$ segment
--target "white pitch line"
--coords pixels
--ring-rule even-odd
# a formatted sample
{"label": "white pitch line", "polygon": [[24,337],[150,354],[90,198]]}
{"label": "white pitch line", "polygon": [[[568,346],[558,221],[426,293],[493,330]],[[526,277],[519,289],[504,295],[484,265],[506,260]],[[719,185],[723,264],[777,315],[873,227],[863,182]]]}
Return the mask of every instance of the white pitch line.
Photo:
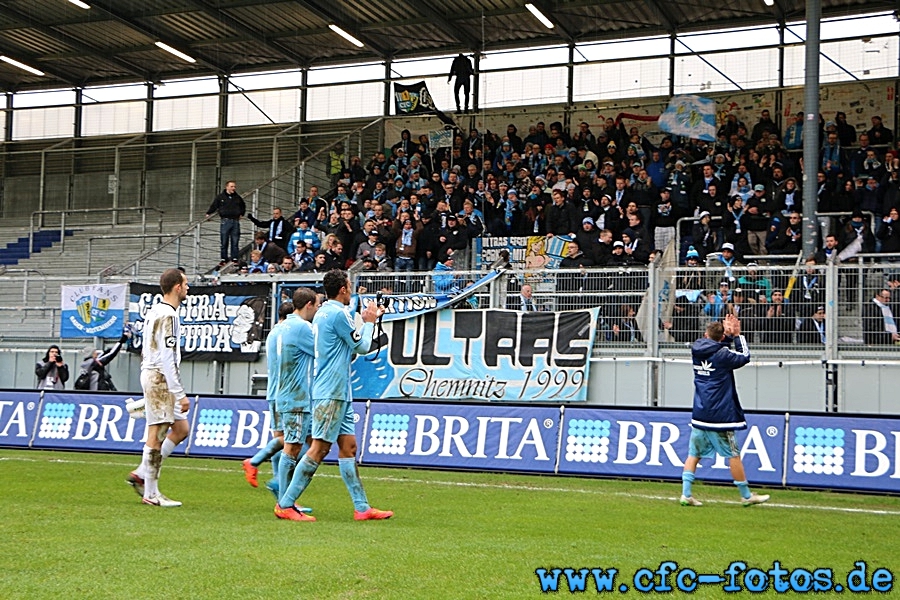
{"label": "white pitch line", "polygon": [[[495,489],[517,491],[587,494],[605,496],[615,496],[646,500],[677,502],[679,498],[675,496],[662,496],[658,495],[573,488],[534,486],[516,484],[486,483],[433,480],[382,476],[366,476],[366,480],[372,480],[393,483],[407,483],[467,488]],[[807,510],[879,515],[900,516],[900,510],[870,509],[821,505],[803,505],[769,502],[760,506],[798,510]],[[133,466],[135,462],[126,463],[105,461],[99,462],[68,459],[39,459],[23,457],[0,457],[0,461],[39,462],[52,462],[56,463],[111,466],[127,468]],[[201,472],[234,473],[236,469],[202,467],[171,464],[167,464],[165,469]],[[703,499],[703,504],[738,504],[738,501]],[[320,473],[316,477],[339,478],[339,475]]]}

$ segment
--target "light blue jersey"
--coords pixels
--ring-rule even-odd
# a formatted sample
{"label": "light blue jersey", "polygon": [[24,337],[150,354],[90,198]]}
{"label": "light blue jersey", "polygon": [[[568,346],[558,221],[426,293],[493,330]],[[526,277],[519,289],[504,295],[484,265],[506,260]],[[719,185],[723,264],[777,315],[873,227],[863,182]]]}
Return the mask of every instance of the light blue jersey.
{"label": "light blue jersey", "polygon": [[278,385],[275,395],[276,411],[281,412],[310,412],[310,390],[315,348],[312,325],[297,314],[289,314],[286,319],[270,332],[267,346],[275,333],[275,354],[277,358],[276,369],[279,373]]}
{"label": "light blue jersey", "polygon": [[275,398],[279,384],[280,370],[278,366],[277,349],[280,328],[283,322],[278,322],[271,330],[266,340],[267,378],[266,399],[269,405],[269,426],[272,431],[281,431],[281,424],[275,404]]}
{"label": "light blue jersey", "polygon": [[345,402],[352,401],[350,381],[350,365],[354,354],[359,354],[367,352],[372,342],[374,323],[365,323],[361,331],[357,332],[348,308],[338,300],[328,300],[318,311],[313,319],[313,329],[315,336],[315,373],[313,387],[313,400],[339,400]]}

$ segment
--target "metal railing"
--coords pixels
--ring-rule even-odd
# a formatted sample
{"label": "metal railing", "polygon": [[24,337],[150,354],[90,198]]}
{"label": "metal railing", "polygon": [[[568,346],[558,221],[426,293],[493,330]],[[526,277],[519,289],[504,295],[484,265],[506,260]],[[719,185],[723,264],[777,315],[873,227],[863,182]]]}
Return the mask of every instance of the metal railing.
{"label": "metal railing", "polygon": [[[94,244],[95,241],[109,240],[130,240],[139,239],[142,241],[141,248],[141,252],[146,252],[146,242],[149,238],[157,240],[155,250],[161,246],[163,238],[173,238],[179,234],[167,234],[157,233],[155,234],[142,234],[138,235],[124,234],[109,235],[91,236],[88,240],[88,246],[86,260],[86,272],[89,276],[97,271],[92,271]],[[108,264],[103,268],[106,269],[114,265]]]}
{"label": "metal railing", "polygon": [[[114,218],[108,224],[113,227],[117,222],[116,214],[131,212],[139,212],[141,216],[141,234],[147,234],[147,211],[158,213],[159,217],[157,223],[158,230],[162,233],[162,220],[164,212],[154,207],[128,207],[126,208],[102,208],[80,209],[46,210],[32,212],[29,224],[29,253],[34,252],[34,235],[36,230],[43,229],[45,217],[55,215],[60,216],[60,253],[64,252],[65,244],[66,223],[68,215],[90,215],[102,213],[108,213]],[[35,224],[36,216],[40,222]],[[97,225],[106,225],[107,223],[97,223]]]}

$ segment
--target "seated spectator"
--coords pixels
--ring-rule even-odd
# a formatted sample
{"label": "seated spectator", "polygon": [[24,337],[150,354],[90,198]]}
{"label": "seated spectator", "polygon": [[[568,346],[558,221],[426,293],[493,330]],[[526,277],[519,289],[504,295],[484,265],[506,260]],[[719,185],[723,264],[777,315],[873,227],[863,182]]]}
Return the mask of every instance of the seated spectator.
{"label": "seated spectator", "polygon": [[285,256],[282,260],[278,272],[285,273],[291,273],[297,270],[297,268],[293,259],[292,256]]}
{"label": "seated spectator", "polygon": [[818,305],[812,314],[803,319],[797,332],[797,344],[822,345],[826,343],[825,325],[826,313],[824,305]]}
{"label": "seated spectator", "polygon": [[300,271],[304,271],[306,265],[314,263],[316,254],[309,250],[307,243],[301,240],[296,243],[294,252],[292,255],[296,270]]}
{"label": "seated spectator", "polygon": [[758,290],[766,297],[766,301],[770,302],[772,298],[772,282],[764,275],[759,273],[759,267],[757,263],[753,262],[747,264],[747,273],[738,279],[738,284],[746,289],[753,289]]}
{"label": "seated spectator", "polygon": [[249,274],[258,273],[265,273],[268,266],[267,262],[263,257],[263,253],[257,249],[253,249],[250,254],[250,261],[247,267],[247,271]]}
{"label": "seated spectator", "polygon": [[897,322],[892,310],[891,301],[892,297],[890,289],[881,289],[871,301],[863,305],[862,314],[862,325],[865,344],[873,345],[887,345],[900,342],[900,334],[898,330]]}
{"label": "seated spectator", "polygon": [[260,252],[264,262],[269,263],[279,264],[286,254],[285,250],[276,244],[268,241],[268,235],[265,231],[259,230],[255,233],[253,249]]}
{"label": "seated spectator", "polygon": [[643,342],[642,335],[637,323],[635,306],[627,303],[621,306],[619,310],[619,317],[612,320],[611,330],[607,337],[609,341],[631,343],[639,343]]}
{"label": "seated spectator", "polygon": [[376,270],[380,272],[392,272],[394,269],[393,261],[387,253],[385,244],[379,242],[375,245],[373,254],[369,257],[374,260],[376,266]]}

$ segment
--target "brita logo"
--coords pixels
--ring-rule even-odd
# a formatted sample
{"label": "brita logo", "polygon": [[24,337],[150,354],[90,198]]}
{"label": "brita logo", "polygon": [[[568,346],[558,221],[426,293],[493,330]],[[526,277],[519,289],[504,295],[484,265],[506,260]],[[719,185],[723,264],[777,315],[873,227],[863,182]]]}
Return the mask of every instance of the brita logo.
{"label": "brita logo", "polygon": [[46,439],[68,439],[71,431],[76,405],[69,403],[47,403],[43,409],[38,437]]}
{"label": "brita logo", "polygon": [[201,409],[199,414],[195,440],[193,444],[199,447],[219,447],[224,448],[229,446],[229,441],[232,425],[233,411],[226,409]]}
{"label": "brita logo", "polygon": [[409,415],[393,414],[372,414],[372,429],[370,434],[368,452],[372,454],[405,454],[410,420]]}

